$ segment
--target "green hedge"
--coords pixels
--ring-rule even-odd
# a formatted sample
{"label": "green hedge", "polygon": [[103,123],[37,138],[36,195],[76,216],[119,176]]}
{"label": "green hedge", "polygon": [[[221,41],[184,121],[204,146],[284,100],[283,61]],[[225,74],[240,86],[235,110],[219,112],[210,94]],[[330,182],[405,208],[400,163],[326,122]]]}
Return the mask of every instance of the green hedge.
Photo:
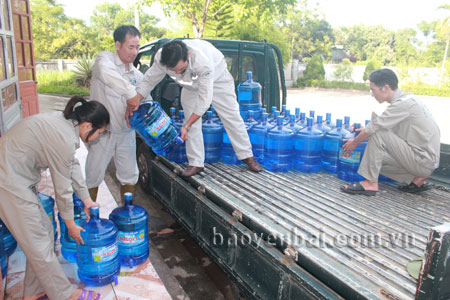
{"label": "green hedge", "polygon": [[45,71],[41,72],[37,72],[37,77],[38,85],[37,83],[38,93],[44,93],[66,95],[75,95],[88,96],[90,91],[87,88],[78,86],[76,82],[75,75],[74,73],[69,71],[59,72],[52,72]]}

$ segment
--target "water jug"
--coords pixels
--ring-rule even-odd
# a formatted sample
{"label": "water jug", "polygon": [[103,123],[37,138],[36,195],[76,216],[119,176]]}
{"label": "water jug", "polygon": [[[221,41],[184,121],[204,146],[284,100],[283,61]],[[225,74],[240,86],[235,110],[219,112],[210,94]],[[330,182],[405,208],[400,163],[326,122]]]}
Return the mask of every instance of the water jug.
{"label": "water jug", "polygon": [[277,124],[277,120],[279,115],[280,117],[280,113],[279,111],[275,111],[274,114],[274,119],[273,117],[272,121],[268,122],[274,126],[278,125]]}
{"label": "water jug", "polygon": [[253,81],[252,76],[252,72],[248,71],[246,74],[247,76],[247,80],[239,84],[237,88],[238,94],[238,99],[240,111],[243,120],[246,120],[248,111],[253,109],[255,118],[260,118],[261,100],[261,94],[262,86],[257,82]]}
{"label": "water jug", "polygon": [[144,208],[138,205],[132,205],[133,197],[132,193],[124,193],[124,206],[120,207],[114,209],[109,216],[109,219],[115,224],[118,229],[118,240],[120,265],[132,268],[144,262],[147,258],[149,254],[148,221],[148,214]]}
{"label": "water jug", "polygon": [[[227,164],[233,164],[237,165],[239,164],[243,164],[243,162],[237,158],[228,135],[226,131],[224,129],[223,136],[222,150],[221,157],[221,161]],[[248,133],[249,127],[250,129],[249,124],[245,123],[244,123],[247,131]]]}
{"label": "water jug", "polygon": [[4,248],[3,241],[3,236],[4,228],[7,226],[1,225],[0,226],[0,266],[2,275],[2,279],[4,279],[6,277],[8,265],[7,256],[6,252]]}
{"label": "water jug", "polygon": [[282,110],[281,108],[280,116],[284,116],[283,117],[286,115],[286,111],[287,107],[286,105],[282,105]]}
{"label": "water jug", "polygon": [[291,119],[290,117],[291,115],[290,110],[286,109],[284,117],[283,122],[284,125],[288,125]]}
{"label": "water jug", "polygon": [[299,171],[305,173],[311,173],[320,171],[321,167],[321,154],[323,146],[323,132],[317,129],[313,125],[313,118],[307,118],[307,126],[299,131],[295,136],[295,161],[294,168]]}
{"label": "water jug", "polygon": [[17,247],[17,242],[6,226],[0,218],[0,225],[2,225],[3,229],[3,234],[2,238],[4,249],[8,257],[13,254]]}
{"label": "water jug", "polygon": [[113,282],[118,283],[118,276],[120,272],[120,266],[118,252],[118,232],[117,228],[111,220],[99,218],[99,207],[92,207],[90,210],[90,221],[81,225],[86,231],[80,233],[85,245],[77,244],[77,254],[78,276],[83,283],[88,286],[103,286]]}
{"label": "water jug", "polygon": [[331,129],[333,129],[337,126],[336,125],[333,121],[332,123],[332,114],[330,113],[326,113],[326,116],[325,125]]}
{"label": "water jug", "polygon": [[320,115],[317,116],[317,121],[315,125],[313,125],[314,127],[315,128],[321,131],[322,131],[323,134],[326,134],[330,129],[323,121],[323,117]]}
{"label": "water jug", "polygon": [[[63,256],[67,261],[72,262],[77,262],[77,245],[75,241],[69,234],[66,228],[64,219],[58,213],[58,217],[60,224],[60,230],[61,252]],[[75,224],[79,226],[87,221],[87,217],[84,211],[84,203],[77,197],[75,193],[73,193],[74,216],[74,220]]]}
{"label": "water jug", "polygon": [[46,194],[40,193],[38,193],[38,197],[42,204],[45,211],[50,219],[51,222],[53,226],[54,234],[54,242],[56,242],[57,238],[57,228],[55,216],[54,212],[55,200],[50,196]]}
{"label": "water jug", "polygon": [[268,116],[267,113],[262,113],[261,122],[251,127],[249,131],[249,136],[252,147],[253,154],[256,160],[261,164],[264,162],[264,150],[266,134],[273,126],[269,123],[267,121]]}
{"label": "water jug", "polygon": [[348,131],[351,132],[353,131],[353,129],[350,123],[350,118],[349,116],[345,116],[344,119],[344,121],[343,128]]}
{"label": "water jug", "polygon": [[290,170],[292,166],[294,143],[293,139],[294,135],[293,131],[283,126],[283,116],[278,116],[277,121],[277,125],[273,128],[268,131],[265,139],[264,160],[264,165],[267,170],[275,172],[286,172]]}
{"label": "water jug", "polygon": [[248,131],[252,126],[253,126],[259,123],[259,122],[254,119],[254,112],[251,110],[249,110],[247,116],[247,120],[246,118],[245,123]]}
{"label": "water jug", "polygon": [[[347,142],[343,139],[352,139],[356,138],[359,133],[358,131],[354,131],[349,133],[341,140],[339,148],[339,156],[337,164],[337,175],[339,179],[349,182],[355,182],[364,180],[364,177],[360,176],[357,172],[367,144],[367,140],[359,144],[351,153],[347,158],[342,155],[342,146]],[[360,128],[362,126],[358,123],[355,123],[353,127],[355,130]]]}
{"label": "water jug", "polygon": [[349,133],[349,132],[342,127],[342,119],[337,119],[336,124],[336,128],[333,129],[327,132],[324,137],[323,147],[322,154],[322,170],[332,173],[336,173],[337,169],[337,162],[339,154],[340,146],[341,141],[343,137]]}
{"label": "water jug", "polygon": [[300,119],[300,108],[296,107],[298,108],[295,108],[295,120],[297,123]]}
{"label": "water jug", "polygon": [[276,110],[277,112],[277,108],[276,106],[272,106],[270,115],[268,115],[267,121],[270,122],[274,119],[276,119],[275,114]]}
{"label": "water jug", "polygon": [[296,116],[294,115],[290,115],[290,121],[287,127],[287,128],[291,129],[294,133],[294,134],[298,132],[298,131],[302,129],[302,127],[296,123]]}
{"label": "water jug", "polygon": [[303,111],[301,114],[300,112],[300,118],[297,122],[297,126],[298,124],[301,128],[305,128],[307,125],[306,115]]}
{"label": "water jug", "polygon": [[148,146],[150,146],[155,153],[161,155],[166,155],[175,148],[184,143],[181,139],[172,121],[164,111],[158,102],[149,100],[141,103],[138,108],[129,119],[130,125],[132,129],[136,130],[145,141]]}
{"label": "water jug", "polygon": [[223,126],[220,124],[213,121],[213,112],[208,110],[206,114],[207,118],[202,124],[202,129],[204,142],[205,156],[205,163],[212,163],[217,162],[220,160],[222,148],[223,136]]}
{"label": "water jug", "polygon": [[310,110],[310,116],[309,117],[313,119],[313,124],[317,123],[316,122],[315,117],[315,111],[314,110]]}
{"label": "water jug", "polygon": [[[187,161],[186,151],[186,147],[185,143],[182,143],[167,154],[167,157],[170,161],[178,163],[182,163]],[[179,135],[181,127],[184,125],[184,111],[179,109],[178,116],[175,120],[174,125],[178,133]]]}

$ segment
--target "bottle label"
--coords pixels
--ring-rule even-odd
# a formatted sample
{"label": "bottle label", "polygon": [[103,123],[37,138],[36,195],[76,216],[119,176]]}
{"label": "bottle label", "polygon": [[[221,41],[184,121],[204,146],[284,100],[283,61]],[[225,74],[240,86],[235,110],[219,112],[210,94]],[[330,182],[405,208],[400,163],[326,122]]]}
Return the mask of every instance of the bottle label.
{"label": "bottle label", "polygon": [[119,245],[127,246],[131,246],[135,245],[140,244],[145,241],[145,231],[146,230],[142,229],[140,230],[131,232],[127,232],[119,231],[118,233],[118,237]]}
{"label": "bottle label", "polygon": [[151,137],[155,138],[159,136],[163,133],[164,133],[166,129],[170,126],[171,122],[170,118],[166,115],[164,111],[162,111],[160,115],[157,120],[156,120],[150,125],[146,128],[146,130]]}
{"label": "bottle label", "polygon": [[117,257],[118,253],[118,247],[117,243],[112,244],[112,245],[104,247],[92,248],[92,253],[93,261],[97,263],[100,263],[110,261]]}
{"label": "bottle label", "polygon": [[238,94],[238,100],[241,101],[247,101],[252,100],[252,92],[250,91],[239,91]]}
{"label": "bottle label", "polygon": [[348,156],[343,156],[342,151],[342,147],[339,152],[339,160],[344,161],[342,162],[353,163],[359,163],[361,158],[361,151],[352,151],[350,155]]}

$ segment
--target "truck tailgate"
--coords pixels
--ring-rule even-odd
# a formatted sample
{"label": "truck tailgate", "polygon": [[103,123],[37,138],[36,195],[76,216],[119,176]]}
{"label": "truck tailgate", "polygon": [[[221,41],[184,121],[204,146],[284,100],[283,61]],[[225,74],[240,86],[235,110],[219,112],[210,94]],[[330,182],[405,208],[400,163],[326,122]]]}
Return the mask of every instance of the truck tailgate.
{"label": "truck tailgate", "polygon": [[206,165],[204,173],[187,180],[204,189],[207,197],[215,201],[217,205],[231,208],[240,219],[243,224],[255,232],[255,239],[262,237],[285,253],[291,253],[299,265],[344,297],[350,299],[413,299],[416,289],[416,281],[406,272],[406,265],[412,259],[423,256],[430,227],[450,221],[450,194],[447,190],[435,189],[416,195],[406,194],[397,190],[395,184],[380,184],[380,190],[375,197],[351,195],[340,192],[339,187],[345,184],[334,175],[323,172],[312,174],[305,174],[295,171],[284,173],[274,173],[267,171],[256,174],[247,170],[246,166],[237,166],[215,163]]}

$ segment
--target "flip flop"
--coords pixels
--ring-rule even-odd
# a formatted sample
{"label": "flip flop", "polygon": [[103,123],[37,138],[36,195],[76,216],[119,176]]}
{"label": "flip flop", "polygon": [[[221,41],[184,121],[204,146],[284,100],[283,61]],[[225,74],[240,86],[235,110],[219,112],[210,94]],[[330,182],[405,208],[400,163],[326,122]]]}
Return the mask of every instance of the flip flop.
{"label": "flip flop", "polygon": [[[97,296],[96,298],[92,298],[94,291],[88,291],[84,289],[83,289],[81,294],[79,298],[77,299],[80,300],[99,300],[100,298],[100,293],[97,292]],[[86,296],[86,292],[88,292],[87,299]]]}
{"label": "flip flop", "polygon": [[375,196],[377,191],[373,191],[365,190],[363,186],[358,182],[356,182],[358,183],[348,184],[347,188],[344,186],[343,186],[339,189],[344,192],[350,194],[358,195]]}
{"label": "flip flop", "polygon": [[49,300],[48,296],[45,294],[44,295],[36,299],[37,300]]}
{"label": "flip flop", "polygon": [[430,190],[433,188],[431,184],[429,184],[423,183],[420,187],[415,184],[415,183],[411,183],[408,185],[399,186],[398,189],[403,192],[410,193],[416,193],[423,192],[429,190]]}

